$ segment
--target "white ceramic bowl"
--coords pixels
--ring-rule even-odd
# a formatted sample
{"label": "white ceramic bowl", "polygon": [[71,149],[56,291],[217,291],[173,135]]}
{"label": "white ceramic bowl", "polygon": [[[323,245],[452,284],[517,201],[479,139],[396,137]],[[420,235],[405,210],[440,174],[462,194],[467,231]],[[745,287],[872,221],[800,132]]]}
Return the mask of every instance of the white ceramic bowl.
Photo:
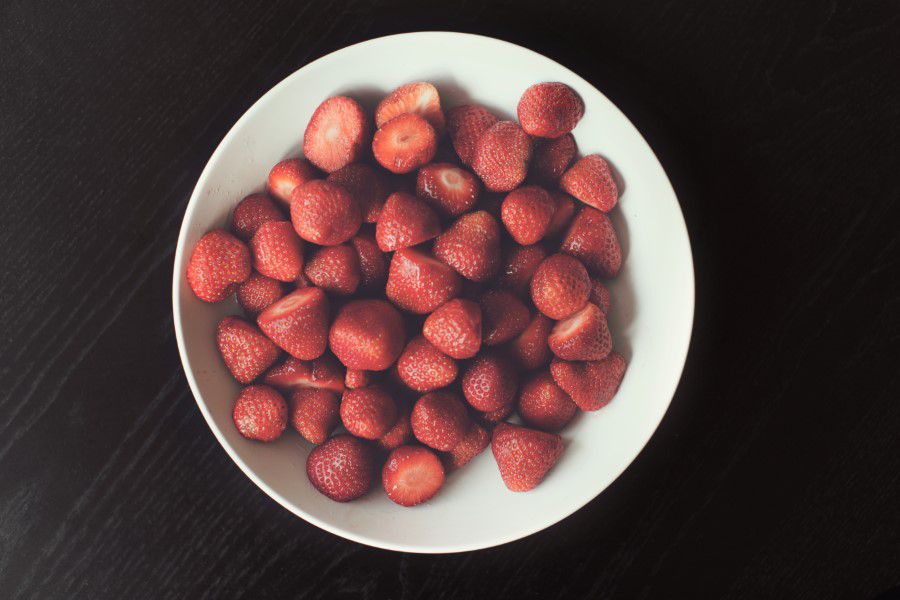
{"label": "white ceramic bowl", "polygon": [[[694,299],[693,265],[687,232],[674,191],[655,155],[629,120],[591,84],[556,62],[522,47],[494,39],[458,33],[424,32],[379,38],[342,49],[301,68],[269,91],[242,116],[221,142],[201,174],[186,211],[177,246],[173,282],[174,324],[185,372],[201,411],[224,449],[253,482],[288,510],[327,531],[368,545],[412,552],[455,552],[494,546],[526,536],[565,518],[603,491],[634,459],[652,435],[668,407],[683,368],[692,326]],[[468,102],[482,103],[505,118],[513,118],[520,94],[535,81],[564,81],[584,98],[586,113],[574,132],[582,154],[598,152],[608,158],[623,185],[619,207],[611,213],[623,246],[625,261],[621,275],[610,285],[613,301],[610,322],[617,348],[630,364],[617,397],[599,412],[580,415],[563,433],[567,450],[540,486],[527,493],[510,493],[502,482],[489,449],[460,471],[450,475],[443,490],[430,502],[410,509],[393,504],[379,488],[360,500],[345,504],[333,502],[313,489],[305,476],[305,461],[311,446],[290,430],[275,443],[263,444],[244,440],[232,425],[231,408],[239,390],[218,356],[214,338],[215,325],[224,315],[237,313],[236,303],[206,304],[193,297],[184,274],[192,247],[206,231],[225,225],[235,204],[249,193],[262,191],[269,168],[281,159],[301,154],[302,133],[313,111],[324,98],[341,93],[356,97],[370,110],[391,89],[415,79],[437,84],[445,108]]]}

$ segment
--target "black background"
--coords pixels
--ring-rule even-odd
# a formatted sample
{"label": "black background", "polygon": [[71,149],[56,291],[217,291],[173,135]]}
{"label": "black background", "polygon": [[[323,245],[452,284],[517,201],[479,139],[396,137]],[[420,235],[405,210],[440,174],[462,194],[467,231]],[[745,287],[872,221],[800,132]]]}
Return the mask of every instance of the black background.
{"label": "black background", "polygon": [[[0,597],[86,598],[437,598],[714,597],[869,598],[900,584],[900,477],[898,356],[900,352],[900,168],[897,139],[900,128],[900,4],[893,2],[556,2],[487,4],[470,0],[427,6],[420,2],[79,2],[1,0],[0,5],[0,274],[0,374]],[[236,119],[264,92],[304,63],[348,44],[392,33],[432,29],[457,30],[496,36],[544,53],[584,76],[618,104],[646,137],[674,182],[690,231],[697,272],[697,318],[686,370],[670,410],[648,447],[612,486],[578,513],[541,533],[501,547],[460,555],[420,556],[374,550],[330,535],[289,514],[257,489],[228,458],[208,430],[187,387],[174,342],[170,290],[175,239],[189,194],[207,158]]]}

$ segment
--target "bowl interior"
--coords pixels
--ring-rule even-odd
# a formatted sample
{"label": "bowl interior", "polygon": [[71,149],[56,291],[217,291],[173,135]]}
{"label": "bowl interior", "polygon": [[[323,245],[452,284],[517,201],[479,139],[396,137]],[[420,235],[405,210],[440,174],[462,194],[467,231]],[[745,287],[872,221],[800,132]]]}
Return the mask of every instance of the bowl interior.
{"label": "bowl interior", "polygon": [[[677,201],[666,175],[646,142],[619,110],[590,84],[555,62],[526,49],[494,39],[455,33],[413,33],[377,39],[340,50],[300,69],[263,96],[228,133],[204,169],[188,205],[176,253],[173,294],[176,333],[187,377],[208,424],[231,457],[258,486],[292,512],[331,532],[367,544],[392,549],[421,552],[446,552],[481,548],[516,539],[558,522],[604,490],[632,461],[651,436],[669,405],[684,363],[693,319],[693,269],[687,234]],[[620,204],[611,214],[626,256],[622,274],[610,284],[613,300],[610,321],[616,348],[630,361],[627,373],[615,401],[598,412],[580,415],[564,432],[566,454],[541,485],[527,493],[512,493],[503,486],[489,449],[460,471],[449,475],[445,488],[432,502],[410,509],[393,505],[379,489],[355,503],[338,504],[315,492],[305,477],[305,460],[311,446],[290,430],[278,442],[266,445],[245,440],[236,432],[229,414],[240,387],[228,375],[215,347],[214,333],[218,320],[239,310],[235,303],[205,304],[193,297],[184,275],[191,248],[207,230],[226,225],[232,208],[247,194],[262,190],[269,168],[283,158],[300,154],[304,126],[319,103],[328,96],[346,94],[358,98],[369,110],[392,88],[414,79],[431,81],[439,88],[444,108],[467,102],[481,103],[505,118],[513,117],[519,96],[527,86],[540,81],[563,81],[575,89],[586,102],[585,116],[574,131],[581,154],[599,152],[613,164],[622,187]]]}

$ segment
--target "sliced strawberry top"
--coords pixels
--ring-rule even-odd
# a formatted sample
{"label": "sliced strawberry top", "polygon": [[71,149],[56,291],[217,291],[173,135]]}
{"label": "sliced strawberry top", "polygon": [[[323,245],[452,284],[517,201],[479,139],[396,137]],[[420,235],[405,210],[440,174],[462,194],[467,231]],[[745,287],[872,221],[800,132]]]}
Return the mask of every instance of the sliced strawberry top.
{"label": "sliced strawberry top", "polygon": [[382,473],[382,482],[386,493],[392,501],[403,506],[415,506],[432,498],[443,486],[445,475],[443,464],[434,452],[421,446],[402,446],[392,451],[385,462]]}
{"label": "sliced strawberry top", "polygon": [[376,127],[381,128],[389,121],[402,114],[412,113],[420,116],[427,120],[438,133],[444,132],[445,120],[441,106],[439,92],[433,84],[426,82],[412,82],[399,87],[393,91],[378,104],[375,113]]}

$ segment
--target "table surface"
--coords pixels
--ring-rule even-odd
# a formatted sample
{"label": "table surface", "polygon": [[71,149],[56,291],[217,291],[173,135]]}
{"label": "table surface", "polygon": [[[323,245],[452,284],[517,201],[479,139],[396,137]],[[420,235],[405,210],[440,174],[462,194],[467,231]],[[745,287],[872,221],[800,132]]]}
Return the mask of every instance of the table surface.
{"label": "table surface", "polygon": [[[900,129],[900,6],[896,3],[662,2],[453,3],[452,8],[415,2],[102,2],[60,3],[7,0],[0,5],[0,200],[3,208],[0,370],[0,598],[577,598],[586,597],[871,598],[900,584],[900,401],[900,201],[897,133]],[[267,89],[314,58],[355,42],[392,33],[431,29],[458,30],[500,37],[544,53],[587,78],[623,110],[648,140],[673,180],[690,230],[697,272],[697,317],[686,369],[670,410],[647,448],[613,485],[583,509],[547,530],[501,547],[459,555],[421,556],[376,550],[327,534],[280,508],[238,470],[210,433],[187,387],[173,336],[170,290],[175,239],[189,194],[206,160],[231,125]]]}

